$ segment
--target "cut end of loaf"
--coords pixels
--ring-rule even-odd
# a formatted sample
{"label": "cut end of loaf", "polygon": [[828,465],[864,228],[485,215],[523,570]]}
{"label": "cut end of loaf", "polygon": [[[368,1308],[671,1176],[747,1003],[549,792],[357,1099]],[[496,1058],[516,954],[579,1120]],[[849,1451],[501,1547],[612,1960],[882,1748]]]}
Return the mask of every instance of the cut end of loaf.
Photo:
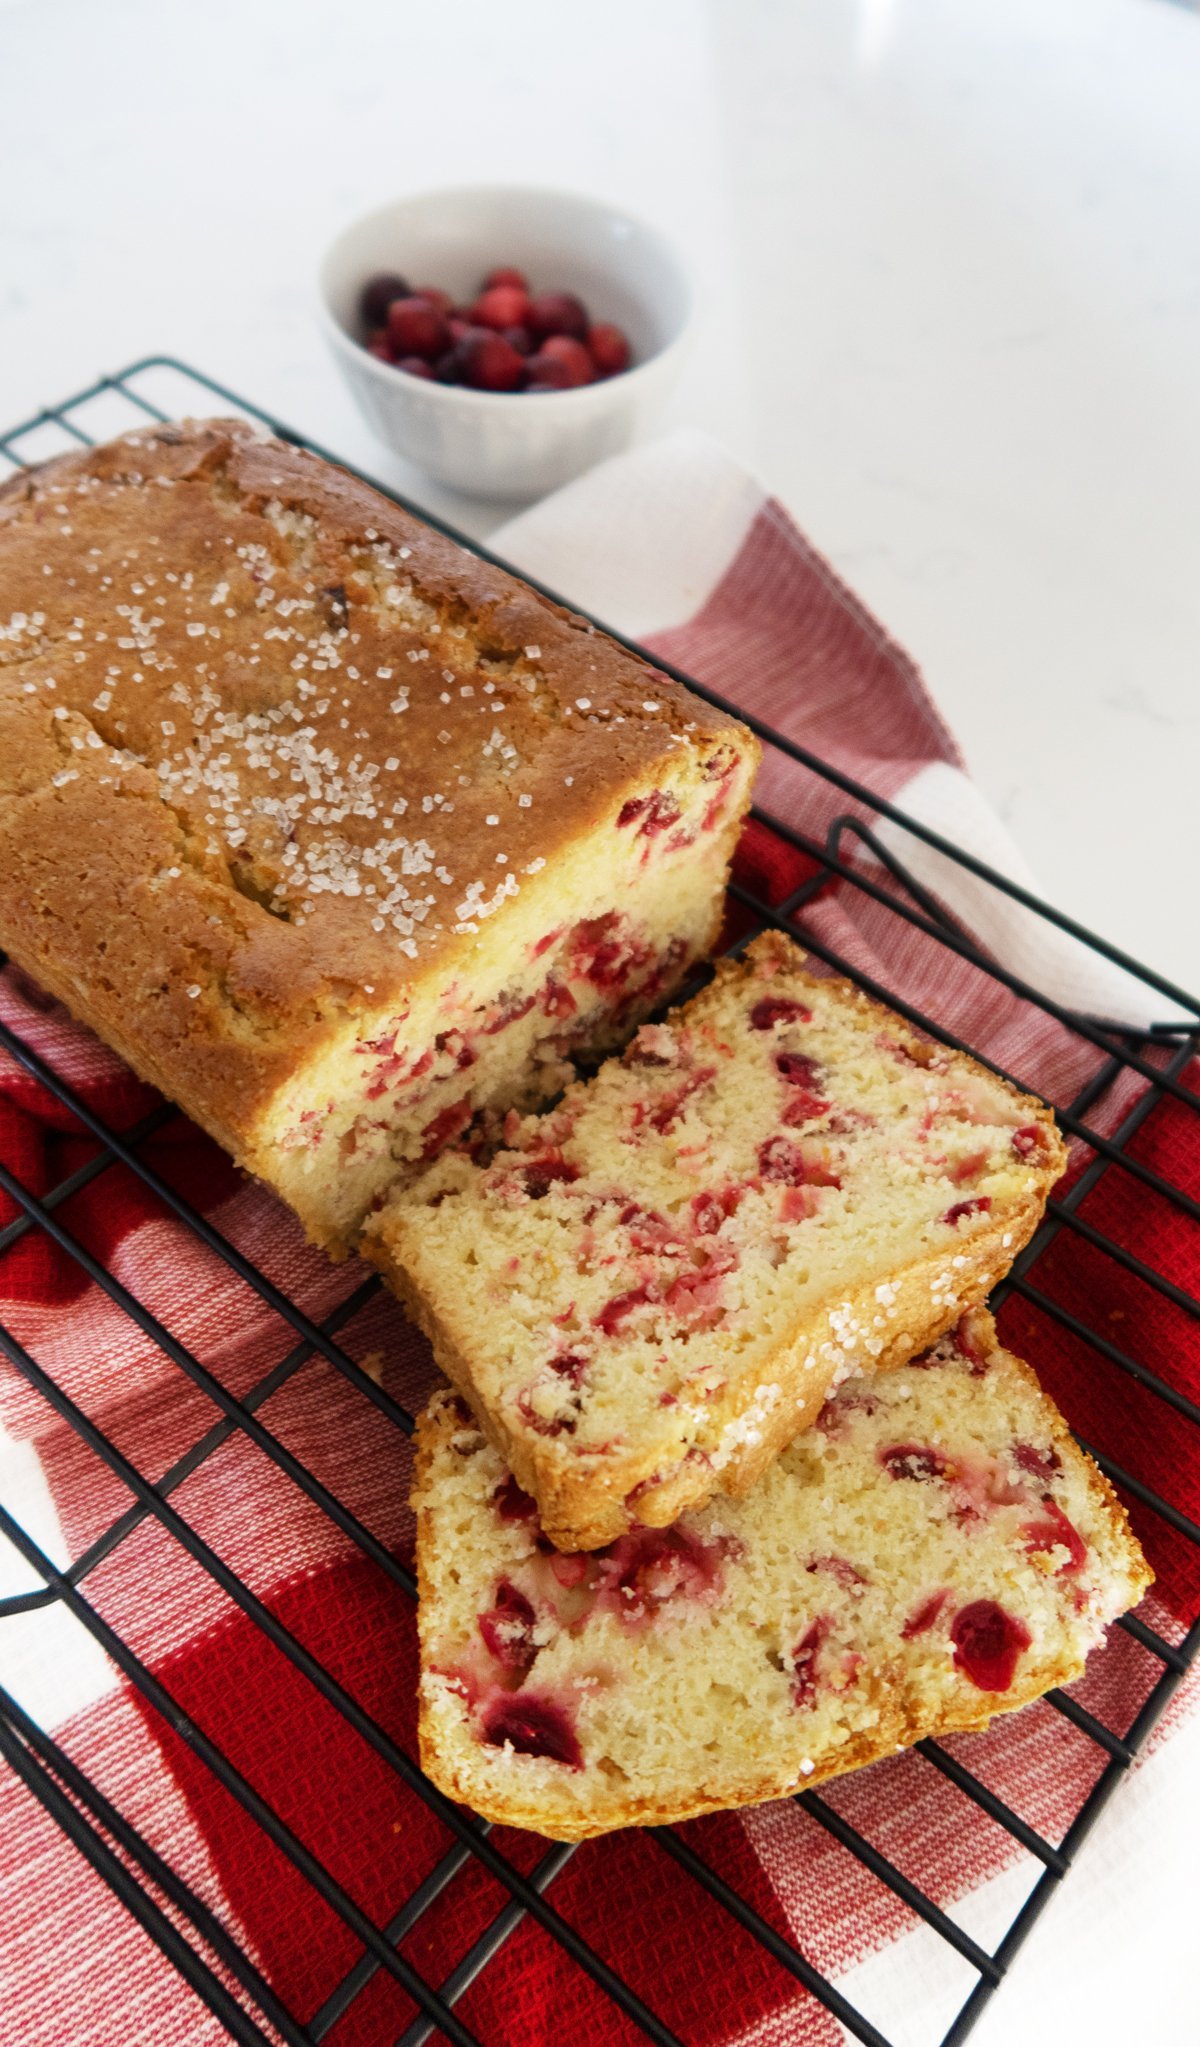
{"label": "cut end of loaf", "polygon": [[418,1426],[422,1764],[442,1789],[492,1820],[571,1840],[633,1824],[663,1823],[786,1794],[930,1737],[980,1725],[1077,1676],[1110,1622],[1136,1603],[1152,1578],[1118,1502],[1024,1364],[998,1347],[990,1316],[976,1310],[927,1354],[891,1375],[848,1379],[743,1501],[715,1501],[664,1531],[635,1529],[590,1557],[556,1552],[541,1530],[535,1508],[455,1395],[437,1395]]}

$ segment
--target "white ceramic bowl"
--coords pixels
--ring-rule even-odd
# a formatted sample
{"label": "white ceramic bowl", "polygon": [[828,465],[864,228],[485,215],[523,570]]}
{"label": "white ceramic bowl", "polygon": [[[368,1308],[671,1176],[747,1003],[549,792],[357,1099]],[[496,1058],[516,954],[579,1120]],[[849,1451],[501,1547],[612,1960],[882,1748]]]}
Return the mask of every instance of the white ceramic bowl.
{"label": "white ceramic bowl", "polygon": [[[679,259],[658,231],[602,201],[537,187],[473,186],[419,194],[385,206],[347,226],[328,250],[319,272],[323,325],[341,372],[368,421],[388,445],[446,485],[483,497],[524,498],[548,491],[630,443],[677,376],[692,308],[691,289]],[[578,293],[596,320],[617,322],[629,336],[635,367],[603,382],[565,391],[525,394],[478,391],[414,378],[369,354],[359,341],[359,295],[375,271],[398,270],[415,286],[436,284],[469,303],[487,270],[508,263],[527,271],[534,288]]]}

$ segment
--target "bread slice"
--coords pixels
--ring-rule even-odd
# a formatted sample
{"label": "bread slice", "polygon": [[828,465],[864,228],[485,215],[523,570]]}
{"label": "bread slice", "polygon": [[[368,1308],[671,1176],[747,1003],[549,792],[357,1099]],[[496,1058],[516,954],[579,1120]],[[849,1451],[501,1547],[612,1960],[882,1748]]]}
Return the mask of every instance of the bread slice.
{"label": "bread slice", "polygon": [[152,428],[7,481],[0,501],[0,946],[293,1206],[313,1239],[341,1255],[381,1191],[482,1117],[548,1102],[571,1074],[565,1058],[619,1045],[714,943],[732,848],[760,749],[750,734],[575,617],[436,533],[333,466],[233,420]]}
{"label": "bread slice", "polygon": [[997,1346],[991,1316],[977,1309],[904,1371],[848,1380],[743,1500],[710,1502],[665,1532],[638,1528],[598,1555],[560,1555],[540,1533],[535,1510],[456,1395],[437,1394],[419,1422],[416,1486],[421,1651],[420,1744],[423,1767],[443,1791],[490,1819],[569,1841],[628,1825],[664,1823],[780,1796],[888,1755],[925,1737],[978,1727],[1076,1677],[1110,1621],[1136,1603],[1152,1577],[1109,1484],[1078,1449],[1028,1366]]}
{"label": "bread slice", "polygon": [[1065,1156],[1050,1113],[969,1059],[928,1043],[844,981],[812,976],[788,940],[766,934],[666,1024],[644,1026],[631,1046],[544,1118],[510,1122],[510,1145],[487,1168],[450,1154],[372,1221],[362,1244],[430,1335],[439,1361],[538,1508],[547,1534],[562,1549],[601,1547],[636,1523],[662,1527],[718,1490],[742,1493],[818,1410],[832,1385],[852,1371],[901,1365],[981,1300],[1033,1231]]}

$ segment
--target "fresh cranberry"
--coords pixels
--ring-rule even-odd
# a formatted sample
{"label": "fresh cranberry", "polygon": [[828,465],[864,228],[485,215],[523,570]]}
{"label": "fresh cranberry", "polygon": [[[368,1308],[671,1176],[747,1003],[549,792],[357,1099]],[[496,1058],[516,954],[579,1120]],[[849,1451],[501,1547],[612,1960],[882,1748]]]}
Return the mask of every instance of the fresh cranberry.
{"label": "fresh cranberry", "polygon": [[587,335],[587,346],[596,370],[602,378],[620,373],[629,367],[631,356],[629,343],[623,331],[612,323],[600,323],[590,328]]}
{"label": "fresh cranberry", "polygon": [[525,368],[523,359],[501,334],[488,331],[472,331],[459,345],[462,351],[462,380],[471,388],[503,392],[515,391],[523,380]]}
{"label": "fresh cranberry", "polygon": [[492,1503],[500,1520],[507,1522],[519,1522],[537,1518],[536,1503],[519,1485],[512,1475],[508,1473],[492,1497]]}
{"label": "fresh cranberry", "polygon": [[416,355],[410,355],[397,359],[395,366],[407,374],[430,380],[434,380],[435,372],[431,363]]}
{"label": "fresh cranberry", "polygon": [[1024,1623],[991,1600],[983,1599],[971,1603],[958,1612],[951,1627],[955,1666],[979,1689],[989,1692],[1002,1692],[1011,1688],[1019,1655],[1031,1645],[1032,1636]]}
{"label": "fresh cranberry", "polygon": [[1061,1469],[1061,1458],[1052,1445],[1042,1450],[1031,1444],[1022,1442],[1013,1445],[1013,1458],[1020,1469],[1046,1480]]}
{"label": "fresh cranberry", "polygon": [[527,327],[518,324],[502,329],[503,338],[523,357],[529,357],[534,351],[534,343]]}
{"label": "fresh cranberry", "polygon": [[569,336],[582,343],[588,331],[587,313],[581,301],[570,293],[551,292],[536,295],[530,299],[525,319],[535,337]]}
{"label": "fresh cranberry", "polygon": [[535,1610],[529,1598],[507,1580],[501,1580],[496,1589],[493,1608],[477,1616],[479,1631],[492,1657],[506,1670],[526,1674],[536,1658],[538,1646],[534,1640]]}
{"label": "fresh cranberry", "polygon": [[457,314],[452,314],[447,317],[447,325],[452,343],[457,344],[473,331],[472,321]]}
{"label": "fresh cranberry", "polygon": [[564,1708],[552,1699],[520,1693],[502,1695],[491,1703],[484,1716],[483,1741],[498,1748],[509,1744],[517,1753],[553,1760],[575,1769],[583,1767],[583,1754],[576,1734]]}
{"label": "fresh cranberry", "polygon": [[1018,1128],[1013,1134],[1011,1141],[1012,1150],[1019,1158],[1027,1160],[1045,1151],[1045,1132],[1041,1126],[1036,1124]]}
{"label": "fresh cranberry", "polygon": [[554,1184],[571,1184],[579,1178],[579,1169],[563,1157],[561,1151],[553,1150],[530,1160],[518,1169],[519,1176],[529,1197],[535,1200],[544,1198]]}
{"label": "fresh cranberry", "polygon": [[955,1475],[955,1466],[934,1446],[911,1444],[900,1444],[881,1448],[877,1453],[878,1461],[893,1479],[906,1479],[924,1481],[946,1479]]}
{"label": "fresh cranberry", "polygon": [[535,363],[541,367],[550,360],[565,365],[569,373],[569,386],[581,386],[594,381],[595,371],[586,347],[579,341],[566,334],[555,334],[543,340],[535,357],[531,359],[531,374]]}
{"label": "fresh cranberry", "polygon": [[757,1031],[773,1030],[780,1024],[811,1021],[811,1011],[799,1002],[782,997],[763,997],[751,1009],[749,1020],[751,1028]]}
{"label": "fresh cranberry", "polygon": [[593,1318],[593,1323],[607,1335],[613,1335],[633,1311],[649,1300],[648,1287],[641,1285],[614,1297]]}
{"label": "fresh cranberry", "polygon": [[991,1197],[977,1197],[953,1204],[939,1219],[945,1224],[956,1227],[959,1221],[975,1213],[985,1213],[991,1210]]}
{"label": "fresh cranberry", "polygon": [[470,317],[474,323],[501,332],[507,328],[525,325],[529,309],[529,299],[525,290],[512,286],[495,286],[488,289],[482,294],[471,309]]}
{"label": "fresh cranberry", "polygon": [[903,1639],[911,1640],[927,1632],[935,1625],[950,1597],[949,1588],[944,1588],[935,1592],[919,1604],[902,1624],[901,1633]]}
{"label": "fresh cranberry", "polygon": [[515,267],[503,266],[490,270],[483,282],[483,291],[489,291],[496,288],[507,287],[519,290],[524,293],[528,294],[528,281],[525,273]]}
{"label": "fresh cranberry", "polygon": [[824,1615],[815,1618],[792,1651],[793,1678],[792,1683],[792,1697],[794,1705],[801,1710],[814,1706],[818,1689],[817,1659],[822,1645],[832,1626],[831,1617]]}
{"label": "fresh cranberry", "polygon": [[526,391],[531,393],[566,390],[575,387],[569,366],[549,357],[543,357],[539,351],[524,360],[528,380],[525,386]]}
{"label": "fresh cranberry", "polygon": [[450,339],[445,319],[439,310],[423,298],[411,296],[393,301],[388,309],[387,326],[390,342],[398,358],[415,356],[431,361],[443,354]]}
{"label": "fresh cranberry", "polygon": [[1058,1568],[1057,1575],[1076,1575],[1087,1561],[1088,1545],[1078,1531],[1051,1496],[1046,1494],[1041,1503],[1044,1519],[1023,1524],[1022,1531],[1027,1548],[1034,1553],[1047,1553],[1056,1548],[1065,1548],[1069,1553],[1067,1559]]}
{"label": "fresh cranberry", "polygon": [[365,344],[368,351],[378,359],[390,363],[394,362],[393,352],[385,330],[377,330],[368,336]]}
{"label": "fresh cranberry", "polygon": [[381,272],[372,277],[363,288],[360,300],[360,312],[364,325],[369,329],[377,329],[386,325],[389,307],[394,300],[408,298],[411,294],[407,280],[397,273]]}
{"label": "fresh cranberry", "polygon": [[412,296],[423,300],[448,319],[454,310],[454,300],[450,293],[441,288],[433,286],[420,286],[413,291]]}

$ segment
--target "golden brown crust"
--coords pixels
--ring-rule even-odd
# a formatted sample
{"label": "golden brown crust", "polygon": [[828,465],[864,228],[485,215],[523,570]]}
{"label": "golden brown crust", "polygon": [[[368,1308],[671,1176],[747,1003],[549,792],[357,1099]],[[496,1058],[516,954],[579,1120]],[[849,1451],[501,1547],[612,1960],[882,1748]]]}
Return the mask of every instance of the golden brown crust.
{"label": "golden brown crust", "polygon": [[0,944],[245,1163],[260,1170],[263,1117],[280,1090],[354,1016],[402,1004],[417,981],[469,969],[479,902],[602,823],[686,749],[755,750],[749,735],[578,619],[416,521],[356,478],[233,420],[158,427],[53,462],[0,488]]}
{"label": "golden brown crust", "polygon": [[[422,1767],[439,1788],[494,1823],[515,1826],[561,1840],[584,1840],[627,1826],[675,1824],[716,1811],[758,1804],[811,1788],[915,1745],[919,1740],[978,1730],[1081,1676],[1085,1659],[1046,1658],[1022,1671],[1021,1679],[991,1708],[963,1697],[919,1718],[894,1705],[884,1671],[874,1686],[881,1718],[874,1730],[855,1734],[833,1755],[813,1760],[813,1768],[789,1776],[779,1771],[722,1778],[719,1791],[700,1785],[686,1799],[675,1802],[634,1797],[593,1816],[580,1814],[565,1826],[556,1813],[552,1827],[537,1802],[518,1795],[503,1799],[458,1768],[456,1758],[440,1749],[422,1685],[418,1729]],[[1094,1502],[1110,1524],[1114,1541],[1131,1565],[1135,1604],[1155,1578],[1132,1533],[1128,1513],[1103,1473],[1076,1445],[1064,1419],[1041,1388],[1032,1367],[1000,1345],[991,1314],[978,1308],[969,1316],[972,1341],[985,1356],[996,1353],[1032,1387],[1049,1421],[1051,1441],[1062,1460],[1086,1467]],[[417,1420],[413,1496],[418,1509],[417,1569],[423,1651],[431,1647],[435,1624],[434,1517],[424,1502],[437,1449],[456,1427],[452,1407],[436,1395]]]}
{"label": "golden brown crust", "polygon": [[[1050,1110],[1036,1098],[1012,1092],[1022,1114],[1045,1133],[1028,1198],[999,1212],[982,1226],[888,1276],[895,1289],[884,1348],[875,1356],[855,1352],[843,1332],[870,1330],[876,1309],[875,1277],[858,1292],[836,1288],[816,1315],[807,1315],[765,1359],[750,1383],[743,1377],[711,1404],[715,1432],[727,1431],[736,1442],[716,1479],[707,1463],[688,1457],[674,1473],[660,1478],[657,1449],[633,1446],[619,1459],[606,1457],[599,1478],[584,1456],[564,1460],[546,1440],[516,1431],[480,1397],[467,1349],[458,1342],[442,1308],[403,1261],[403,1208],[372,1222],[360,1247],[431,1341],[438,1364],[475,1412],[479,1425],[525,1489],[537,1498],[543,1527],[558,1548],[574,1551],[604,1547],[632,1525],[629,1497],[639,1488],[635,1519],[648,1526],[665,1526],[716,1492],[743,1495],[778,1454],[819,1412],[844,1351],[859,1371],[900,1367],[937,1340],[1003,1276],[1040,1221],[1051,1188],[1066,1166],[1066,1153]],[[747,949],[751,961],[781,960],[791,982],[837,989],[841,997],[922,1058],[936,1051],[949,1073],[978,1074],[980,1065],[968,1055],[936,1048],[850,982],[801,971],[795,944],[771,932]],[[767,1384],[781,1388],[772,1407],[755,1416],[754,1442],[737,1442],[738,1422]],[[695,1000],[703,1004],[746,971],[739,961],[718,961],[714,988]]]}

